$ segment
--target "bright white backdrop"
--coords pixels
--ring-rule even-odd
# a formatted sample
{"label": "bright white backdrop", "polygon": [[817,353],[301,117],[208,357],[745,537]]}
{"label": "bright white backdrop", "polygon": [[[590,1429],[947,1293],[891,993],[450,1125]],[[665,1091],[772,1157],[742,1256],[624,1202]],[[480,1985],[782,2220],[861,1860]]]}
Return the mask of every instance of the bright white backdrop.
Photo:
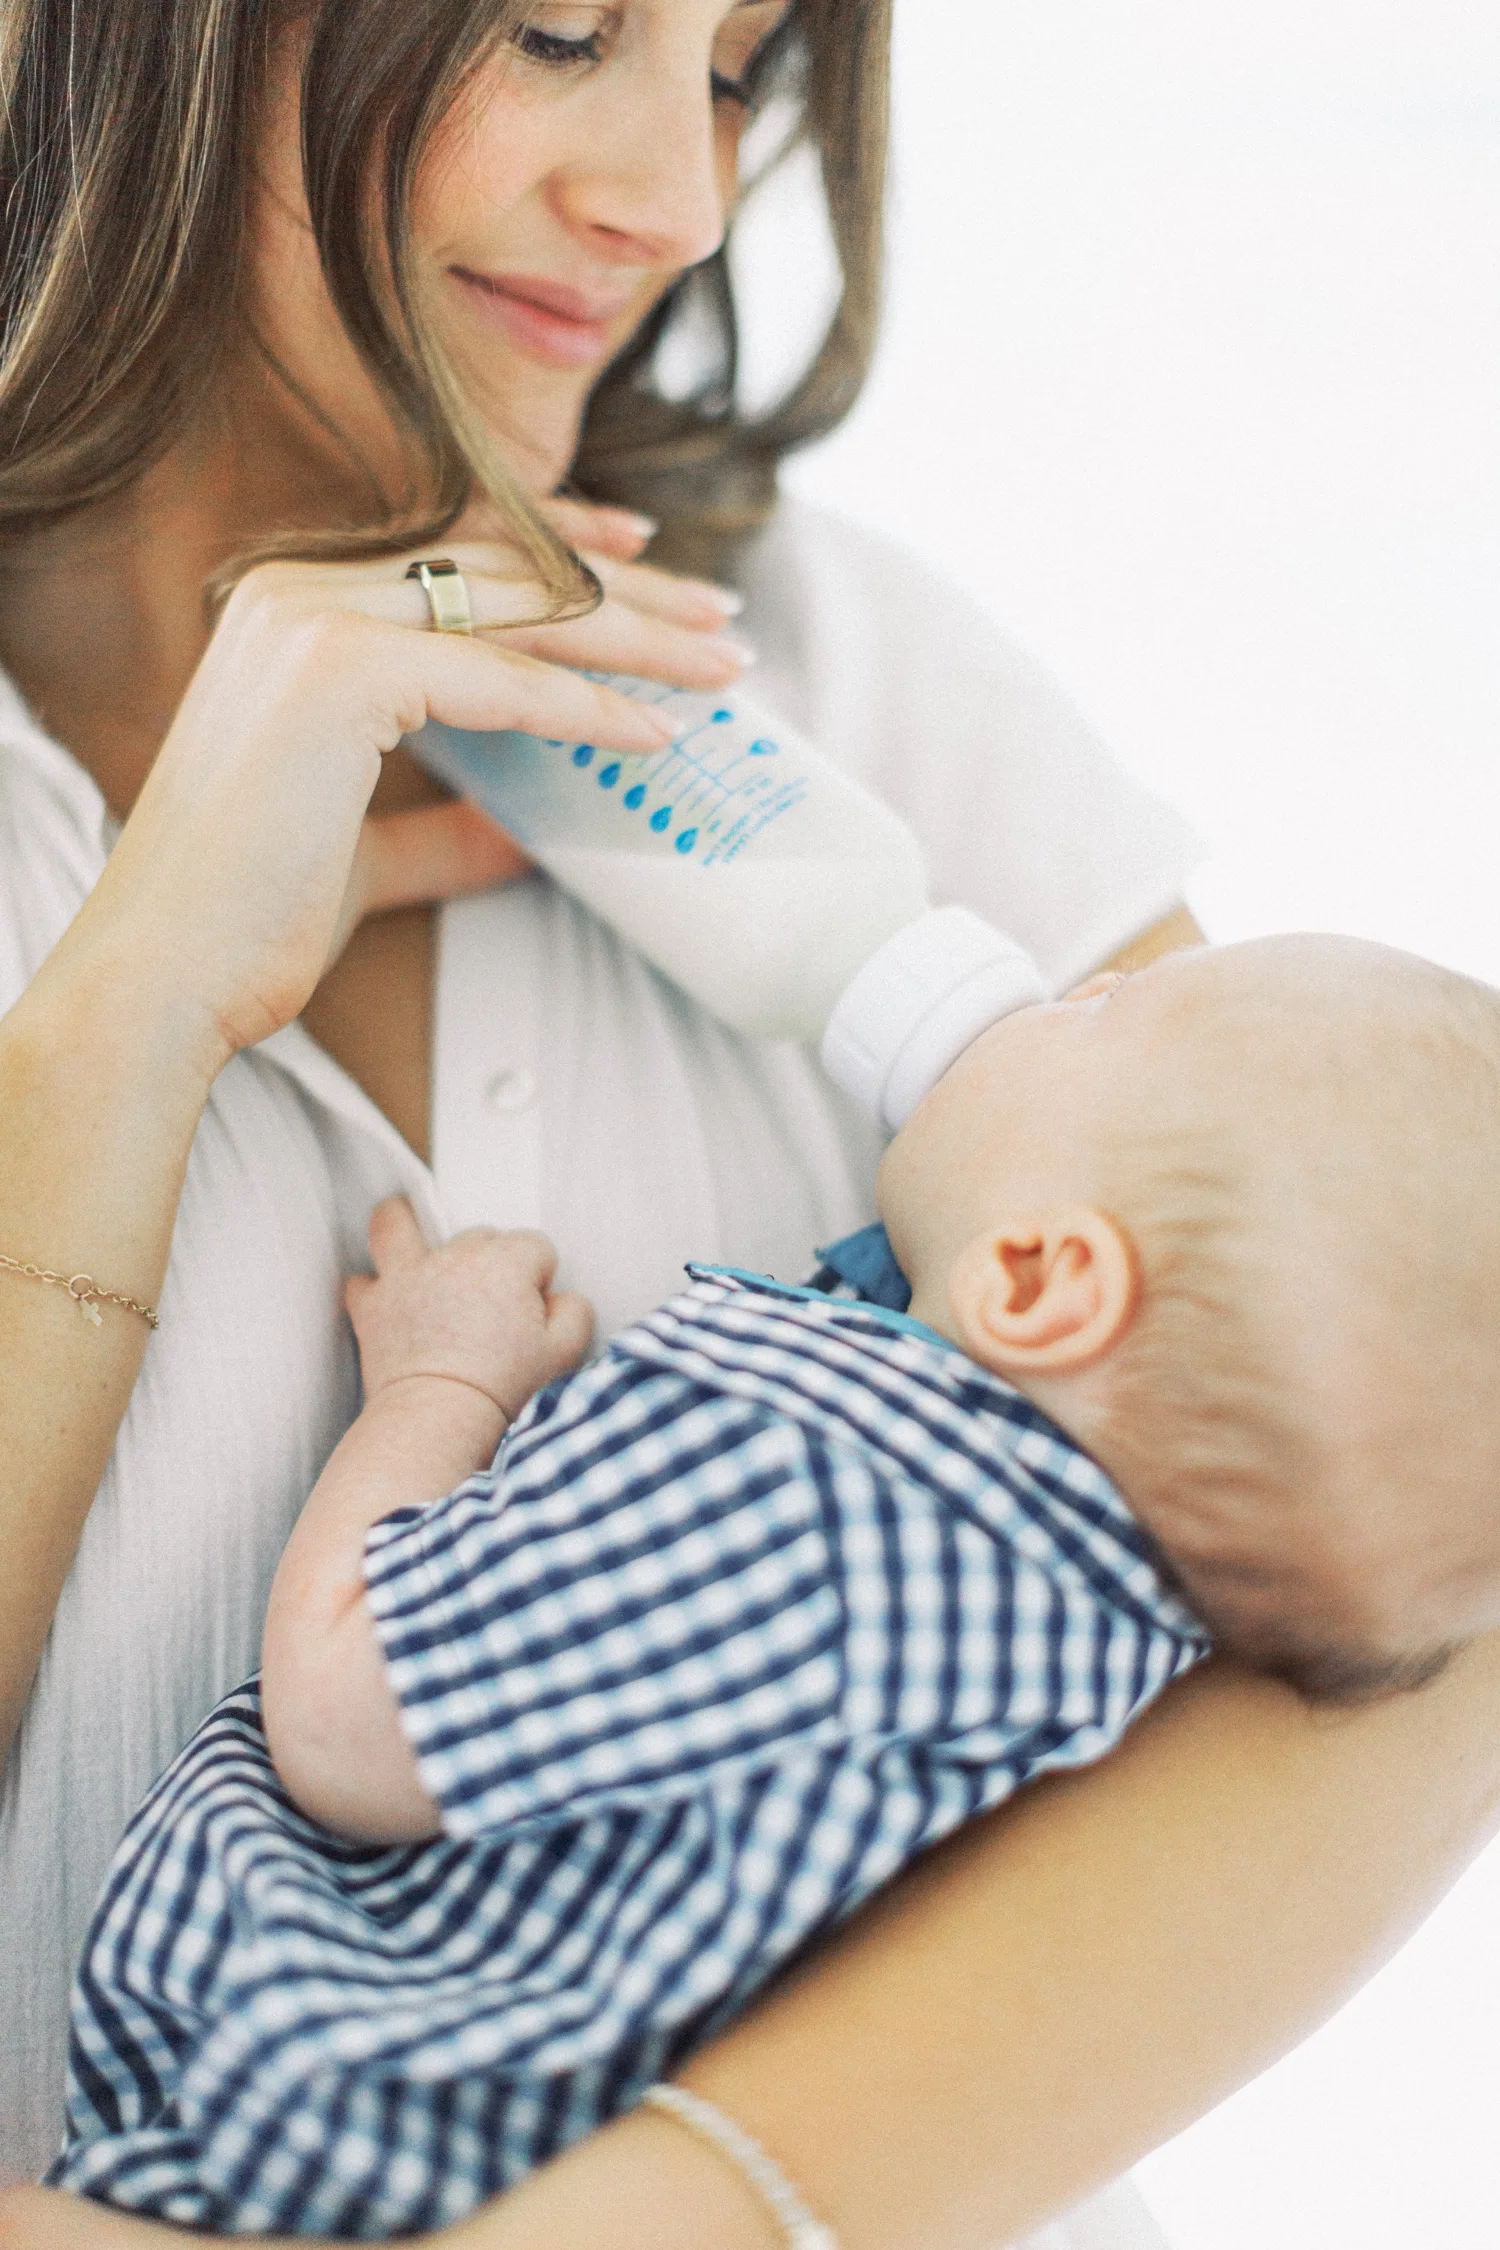
{"label": "bright white backdrop", "polygon": [[[887,343],[866,401],[845,431],[793,469],[796,489],[894,532],[964,582],[1044,655],[1129,763],[1189,811],[1210,849],[1193,901],[1213,936],[1312,926],[1380,936],[1500,981],[1500,13],[1490,0],[1266,0],[1214,8],[1180,0],[898,0],[897,189]],[[1323,2034],[1149,2163],[1144,2179],[1177,2250],[1497,2250],[1500,2229],[1500,1857],[1490,1855],[1397,1962]],[[772,383],[819,293],[817,237],[792,262],[779,221],[774,263],[746,243],[746,275],[772,320],[751,380]]]}

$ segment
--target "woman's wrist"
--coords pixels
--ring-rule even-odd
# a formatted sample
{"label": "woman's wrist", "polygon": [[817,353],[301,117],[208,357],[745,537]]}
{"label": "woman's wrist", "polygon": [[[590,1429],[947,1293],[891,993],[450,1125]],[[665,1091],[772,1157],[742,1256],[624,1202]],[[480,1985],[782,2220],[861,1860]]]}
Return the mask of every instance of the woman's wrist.
{"label": "woman's wrist", "polygon": [[761,2197],[718,2153],[665,2118],[639,2108],[561,2154],[504,2195],[427,2241],[440,2250],[784,2250],[781,2234]]}
{"label": "woman's wrist", "polygon": [[192,947],[185,932],[165,933],[107,918],[90,899],[39,970],[7,1019],[42,1060],[61,1055],[75,1080],[81,1066],[95,1083],[117,1098],[139,1090],[162,1123],[195,1126],[214,1082],[233,1052],[209,1006],[193,993],[184,969]]}

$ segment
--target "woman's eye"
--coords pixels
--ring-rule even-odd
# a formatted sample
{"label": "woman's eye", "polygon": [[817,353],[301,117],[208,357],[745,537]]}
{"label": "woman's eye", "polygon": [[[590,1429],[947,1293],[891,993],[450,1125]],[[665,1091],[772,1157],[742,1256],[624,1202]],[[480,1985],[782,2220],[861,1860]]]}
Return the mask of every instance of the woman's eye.
{"label": "woman's eye", "polygon": [[603,61],[610,15],[608,10],[565,0],[561,7],[539,7],[510,34],[510,44],[530,60],[552,70],[568,70],[579,63],[597,63]]}
{"label": "woman's eye", "polygon": [[711,78],[712,98],[731,101],[748,110],[755,109],[764,95],[767,80],[792,28],[793,9],[783,0],[744,0],[730,17]]}
{"label": "woman's eye", "polygon": [[603,39],[598,30],[572,38],[548,31],[535,23],[518,27],[513,36],[513,45],[529,59],[550,67],[565,67],[598,62],[603,55]]}

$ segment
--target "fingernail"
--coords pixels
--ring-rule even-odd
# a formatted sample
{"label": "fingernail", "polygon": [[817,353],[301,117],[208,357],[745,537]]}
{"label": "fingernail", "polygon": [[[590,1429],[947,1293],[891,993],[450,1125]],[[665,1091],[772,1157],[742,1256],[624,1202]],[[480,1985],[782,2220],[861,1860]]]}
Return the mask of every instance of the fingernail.
{"label": "fingernail", "polygon": [[672,721],[662,713],[653,709],[643,709],[639,714],[643,726],[653,734],[664,748],[675,740],[676,729]]}
{"label": "fingernail", "polygon": [[642,539],[651,539],[660,528],[658,520],[639,512],[623,509],[619,509],[618,513]]}
{"label": "fingernail", "polygon": [[723,633],[714,636],[711,645],[717,650],[721,651],[743,667],[754,664],[758,658],[758,651],[753,645],[737,634]]}
{"label": "fingernail", "polygon": [[745,607],[744,596],[736,590],[707,581],[694,581],[693,590],[725,618],[739,615]]}

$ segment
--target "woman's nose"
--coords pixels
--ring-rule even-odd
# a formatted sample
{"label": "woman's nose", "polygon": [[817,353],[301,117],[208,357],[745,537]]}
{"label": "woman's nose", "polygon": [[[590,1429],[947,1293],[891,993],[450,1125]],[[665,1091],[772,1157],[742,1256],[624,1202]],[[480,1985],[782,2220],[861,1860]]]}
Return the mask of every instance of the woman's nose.
{"label": "woman's nose", "polygon": [[615,262],[682,269],[708,258],[722,243],[734,175],[734,149],[717,134],[707,70],[649,68],[643,56],[642,66],[601,87],[589,131],[555,179],[556,205],[569,226],[587,234],[592,250]]}

